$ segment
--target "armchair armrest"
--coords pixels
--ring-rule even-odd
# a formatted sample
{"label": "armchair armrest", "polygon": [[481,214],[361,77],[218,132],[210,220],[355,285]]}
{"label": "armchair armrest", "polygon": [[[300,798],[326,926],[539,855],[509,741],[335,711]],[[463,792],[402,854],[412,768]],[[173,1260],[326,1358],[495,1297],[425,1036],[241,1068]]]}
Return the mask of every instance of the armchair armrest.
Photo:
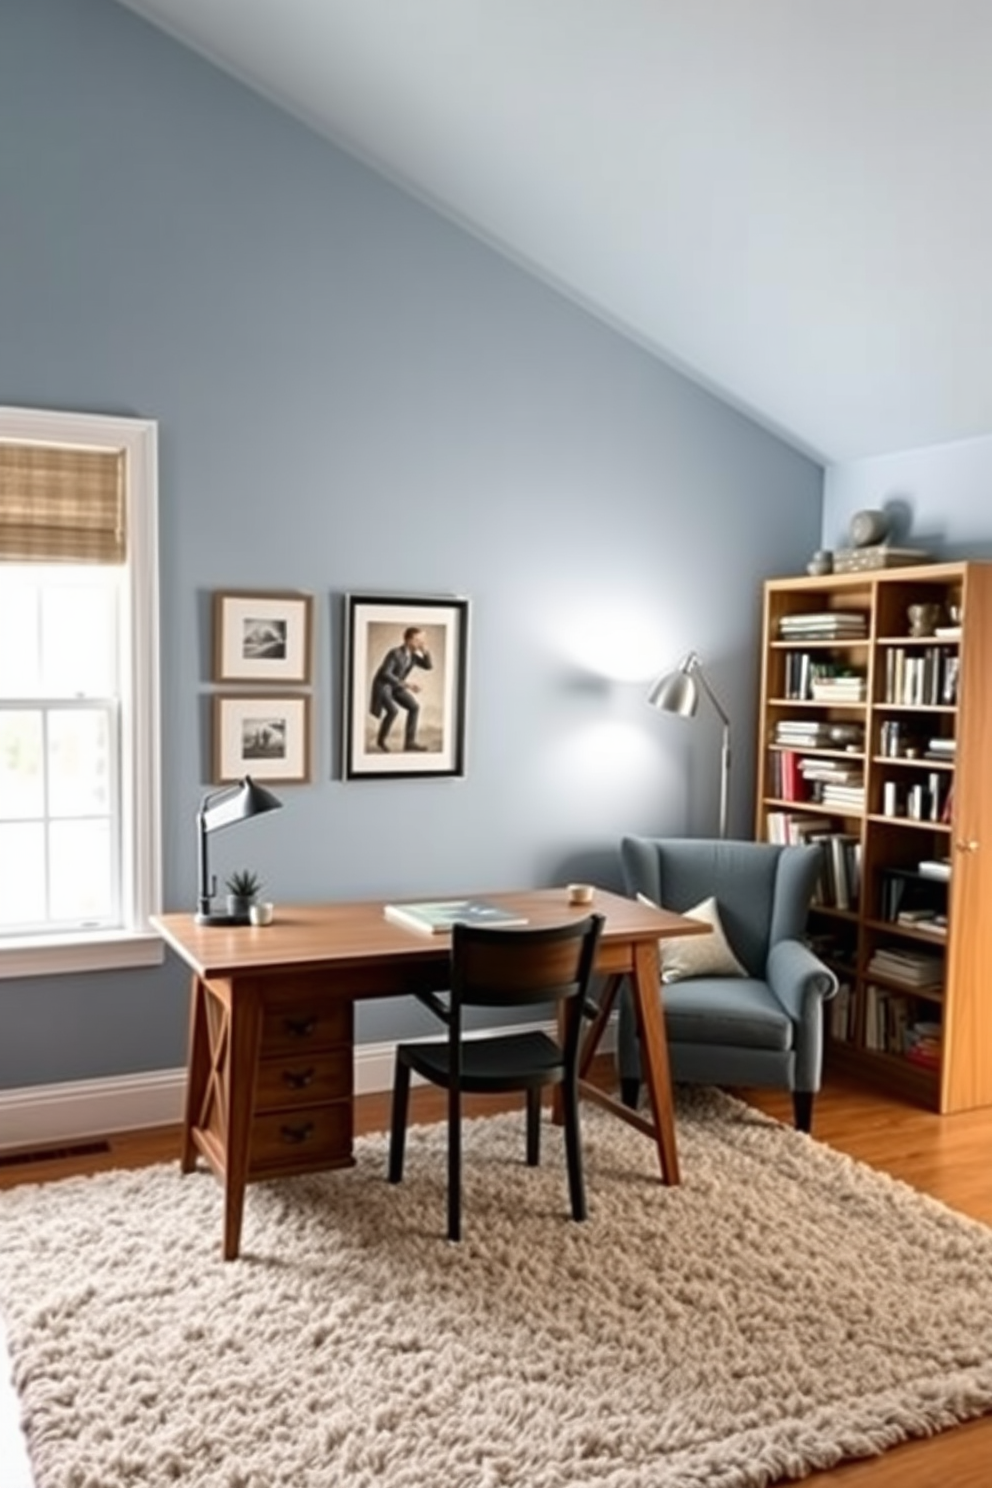
{"label": "armchair armrest", "polygon": [[819,1088],[823,1046],[822,1004],[837,992],[839,978],[799,940],[785,939],[774,945],[769,952],[766,973],[768,984],[796,1025],[796,1089],[802,1091],[813,1091]]}

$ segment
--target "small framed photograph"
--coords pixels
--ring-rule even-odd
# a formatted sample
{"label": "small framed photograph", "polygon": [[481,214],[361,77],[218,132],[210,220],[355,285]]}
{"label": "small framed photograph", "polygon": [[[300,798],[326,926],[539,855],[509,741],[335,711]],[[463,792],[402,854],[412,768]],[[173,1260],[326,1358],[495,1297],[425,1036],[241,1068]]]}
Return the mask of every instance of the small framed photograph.
{"label": "small framed photograph", "polygon": [[214,658],[214,680],[218,682],[265,682],[309,685],[311,678],[312,595],[291,592],[229,592],[217,591],[213,601]]}
{"label": "small framed photograph", "polygon": [[217,783],[236,781],[248,774],[260,781],[302,783],[310,780],[310,698],[307,694],[250,696],[215,694],[214,699],[214,778]]}
{"label": "small framed photograph", "polygon": [[345,637],[344,778],[406,778],[420,776],[460,776],[464,774],[468,633],[468,601],[454,598],[412,598],[354,595],[345,597]]}

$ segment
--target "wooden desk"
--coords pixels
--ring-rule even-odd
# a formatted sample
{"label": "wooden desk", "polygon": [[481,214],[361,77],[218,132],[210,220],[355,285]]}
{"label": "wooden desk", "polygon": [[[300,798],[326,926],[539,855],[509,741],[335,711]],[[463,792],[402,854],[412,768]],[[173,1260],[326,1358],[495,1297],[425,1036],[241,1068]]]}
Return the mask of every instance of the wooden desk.
{"label": "wooden desk", "polygon": [[[353,1164],[354,1001],[445,989],[448,982],[449,936],[429,937],[386,921],[379,901],[281,907],[270,927],[200,927],[192,914],[165,914],[152,919],[157,931],[193,971],[187,1081],[181,1160],[183,1173],[191,1172],[200,1153],[225,1186],[223,1258],[238,1256],[247,1182]],[[593,908],[606,916],[596,967],[606,979],[600,1014],[592,1023],[583,1048],[582,1074],[588,1070],[624,974],[630,978],[641,1037],[642,1060],[653,1120],[647,1120],[582,1079],[580,1091],[649,1135],[657,1144],[663,1181],[679,1183],[667,1048],[659,999],[658,937],[707,932],[707,926],[598,889]],[[591,907],[569,907],[564,888],[481,896],[522,913],[533,926],[582,918]]]}

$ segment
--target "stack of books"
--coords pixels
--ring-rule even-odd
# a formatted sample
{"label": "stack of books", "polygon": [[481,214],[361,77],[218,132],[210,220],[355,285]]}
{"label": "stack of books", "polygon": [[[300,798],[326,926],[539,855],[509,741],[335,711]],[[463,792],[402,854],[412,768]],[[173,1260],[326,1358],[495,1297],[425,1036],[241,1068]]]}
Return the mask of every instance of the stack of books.
{"label": "stack of books", "polygon": [[779,623],[780,638],[787,640],[843,640],[864,638],[867,634],[867,618],[864,612],[825,611],[789,614],[782,616]]}
{"label": "stack of books", "polygon": [[815,664],[812,670],[811,687],[812,700],[816,702],[850,704],[864,703],[866,695],[866,679],[864,675],[851,669],[838,667],[833,664]]}
{"label": "stack of books", "polygon": [[863,770],[858,766],[853,766],[839,760],[810,757],[802,757],[798,765],[799,773],[808,786],[811,799],[822,806],[844,814],[860,814],[864,812],[866,798]]}
{"label": "stack of books", "polygon": [[920,907],[899,910],[896,914],[894,922],[938,937],[946,937],[948,922],[946,913],[933,907]]}
{"label": "stack of books", "polygon": [[919,1021],[907,1028],[905,1036],[904,1053],[909,1060],[926,1068],[935,1069],[940,1067],[942,1040],[940,1024],[932,1021]]}
{"label": "stack of books", "polygon": [[940,987],[944,979],[944,957],[906,948],[890,946],[877,948],[871,958],[868,968],[869,973],[906,986],[924,990]]}
{"label": "stack of books", "polygon": [[956,739],[952,737],[937,736],[930,739],[927,744],[926,754],[929,759],[942,760],[953,763],[956,757]]}
{"label": "stack of books", "polygon": [[831,726],[828,722],[811,719],[793,720],[780,719],[775,723],[774,742],[786,748],[829,748],[831,744]]}

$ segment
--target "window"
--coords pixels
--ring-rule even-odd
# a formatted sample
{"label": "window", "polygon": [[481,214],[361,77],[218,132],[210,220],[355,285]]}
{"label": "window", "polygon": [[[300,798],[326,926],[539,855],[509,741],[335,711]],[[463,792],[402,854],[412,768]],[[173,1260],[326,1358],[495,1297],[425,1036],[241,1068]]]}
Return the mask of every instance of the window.
{"label": "window", "polygon": [[148,919],[160,906],[160,830],[158,742],[157,523],[156,425],[147,421],[0,408],[0,977],[149,964],[162,960],[161,944]]}

